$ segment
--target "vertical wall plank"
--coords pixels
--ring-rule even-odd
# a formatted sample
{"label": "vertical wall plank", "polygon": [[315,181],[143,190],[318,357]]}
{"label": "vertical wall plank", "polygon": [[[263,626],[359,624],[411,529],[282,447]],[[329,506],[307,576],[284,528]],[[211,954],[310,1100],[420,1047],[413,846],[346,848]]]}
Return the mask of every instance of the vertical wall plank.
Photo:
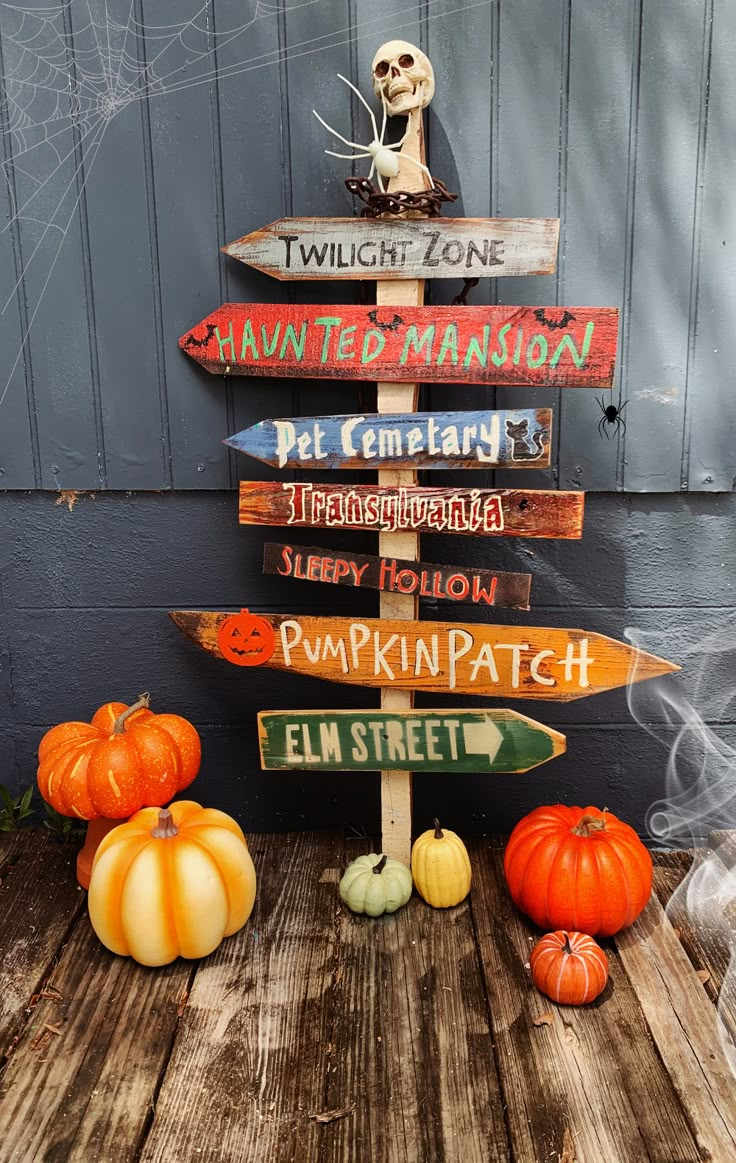
{"label": "vertical wall plank", "polygon": [[[446,216],[488,217],[493,215],[494,120],[496,113],[494,95],[494,58],[497,48],[498,4],[457,14],[429,20],[427,30],[427,51],[435,71],[436,92],[427,114],[429,148],[428,160],[432,173],[459,196],[457,202],[443,208]],[[431,409],[494,407],[495,389],[461,385],[433,385],[424,389]],[[429,283],[428,298],[433,303],[448,303],[463,290],[463,279],[441,280]],[[468,303],[483,304],[494,301],[495,281],[483,278],[469,294]],[[480,487],[493,487],[493,472],[473,472],[472,482]],[[447,484],[468,485],[467,474],[443,474]],[[438,483],[439,476],[425,477],[427,483]]]}
{"label": "vertical wall plank", "polygon": [[646,0],[642,9],[641,54],[633,232],[633,270],[627,334],[621,369],[623,398],[627,399],[623,487],[639,491],[673,491],[681,488],[681,465],[690,330],[694,325],[690,310],[696,184],[698,180],[699,136],[703,126],[703,48],[706,0],[673,6],[666,0]]}
{"label": "vertical wall plank", "polygon": [[[89,321],[86,310],[85,249],[81,221],[83,214],[87,168],[82,166],[78,129],[73,128],[69,116],[72,104],[66,84],[60,86],[52,69],[49,73],[16,38],[24,21],[23,41],[35,41],[38,49],[50,43],[62,73],[69,68],[69,56],[63,56],[65,26],[56,21],[62,36],[56,37],[38,18],[4,6],[1,10],[5,83],[13,86],[12,78],[18,78],[17,92],[26,93],[20,125],[27,125],[24,151],[16,137],[14,157],[14,178],[23,268],[22,290],[29,334],[25,352],[30,353],[38,429],[38,478],[42,488],[98,488],[104,481],[98,459],[98,421],[90,357]],[[89,161],[93,161],[100,138],[100,122],[91,123],[85,151]],[[2,349],[3,385],[19,352],[17,344]],[[46,131],[57,134],[53,147],[45,140]],[[18,439],[21,443],[26,422],[22,416]],[[33,85],[31,78],[44,79],[44,86]],[[15,480],[7,478],[6,487],[19,487]]]}
{"label": "vertical wall plank", "polygon": [[[565,32],[569,0],[501,0],[499,19],[499,80],[498,199],[497,214],[512,217],[558,216],[560,206],[561,151],[561,112],[566,81],[566,55]],[[557,275],[500,279],[498,283],[498,301],[509,304],[554,304],[557,290]],[[496,389],[496,403],[499,408],[554,406],[553,424],[558,424],[558,391],[547,389]],[[496,472],[496,483],[501,487],[554,488],[556,481],[556,458],[547,470]]]}
{"label": "vertical wall plank", "polygon": [[[96,348],[102,416],[107,486],[113,489],[170,487],[165,366],[160,315],[156,197],[150,167],[147,101],[134,99],[107,120],[98,158],[87,176],[85,201],[94,312],[91,339]],[[131,31],[109,30],[112,50],[125,53],[121,67],[116,68],[115,57],[110,58],[112,73],[107,101],[119,101],[129,87],[138,88],[131,59],[144,68],[142,40],[136,36],[129,0],[90,0],[89,8],[73,5],[70,10],[87,49],[91,42],[89,32],[82,33],[91,18],[98,25],[94,35],[104,38],[110,20]]]}
{"label": "vertical wall plank", "polygon": [[[218,185],[216,118],[217,86],[213,78],[217,65],[214,49],[213,9],[211,4],[193,31],[181,38],[149,38],[144,49],[150,65],[146,80],[152,92],[146,108],[150,127],[150,166],[157,209],[156,224],[160,295],[159,303],[171,457],[171,473],[173,488],[224,488],[230,485],[230,459],[222,440],[229,432],[227,420],[227,394],[218,378],[206,375],[178,349],[178,338],[192,323],[224,300],[221,272],[225,263],[218,250],[225,243]],[[160,23],[161,7],[153,0],[142,0],[143,21],[152,26]],[[157,78],[163,77],[166,93],[157,96]],[[149,409],[155,408],[154,384],[150,385]]]}
{"label": "vertical wall plank", "polygon": [[[7,102],[0,100],[0,161],[5,165],[0,177],[0,322],[0,343],[7,356],[0,364],[0,487],[33,488],[39,484],[36,462],[37,456],[37,435],[35,418],[33,377],[30,350],[25,350],[24,338],[28,323],[27,305],[18,282],[22,269],[22,254],[18,224],[12,221],[15,210],[15,176],[12,164],[12,139],[10,134]],[[5,72],[0,37],[0,77]]]}
{"label": "vertical wall plank", "polygon": [[715,0],[713,11],[711,74],[702,198],[702,234],[699,240],[697,303],[697,331],[688,387],[689,489],[732,491],[736,485],[736,464],[733,411],[733,357],[728,338],[736,318],[736,285],[734,193],[736,186],[736,153],[733,147],[733,112],[736,107],[736,8],[726,0]]}
{"label": "vertical wall plank", "polygon": [[[281,59],[284,47],[279,33],[280,13],[275,7],[245,28],[244,10],[241,0],[215,0],[219,110],[217,122],[225,238],[230,241],[291,211],[285,202],[285,180],[284,126],[281,101]],[[228,420],[232,433],[265,418],[290,415],[293,387],[288,383],[238,376],[229,381],[216,381],[217,389],[225,393],[231,405]],[[221,255],[226,301],[284,302],[287,298],[288,286]],[[241,456],[233,456],[233,478],[265,479],[271,470]],[[226,34],[243,27],[241,34]]]}
{"label": "vertical wall plank", "polygon": [[[566,216],[560,302],[623,307],[628,270],[630,214],[633,210],[630,185],[633,138],[637,108],[639,19],[642,0],[625,0],[617,5],[574,3],[572,8]],[[561,391],[557,415],[559,442],[559,487],[615,490],[621,431],[607,426],[599,433],[598,426],[603,417],[599,401],[605,405],[620,398],[620,359],[613,392]]]}
{"label": "vertical wall plank", "polygon": [[[356,82],[354,28],[350,3],[340,0],[320,0],[319,4],[288,7],[283,18],[286,58],[283,68],[283,111],[288,123],[289,165],[288,170],[293,213],[324,217],[353,214],[353,200],[345,188],[344,178],[369,172],[365,159],[354,163],[325,155],[325,148],[348,154],[355,152],[328,133],[311,113],[315,108],[326,122],[348,139],[367,143],[373,138],[368,112],[337,74]],[[326,381],[295,382],[293,386],[293,410],[295,414],[338,414],[351,412],[358,406],[356,387]],[[355,302],[355,283],[340,280],[321,283],[294,283],[289,289],[290,301],[344,304]],[[372,109],[376,105],[369,85],[361,88]]]}

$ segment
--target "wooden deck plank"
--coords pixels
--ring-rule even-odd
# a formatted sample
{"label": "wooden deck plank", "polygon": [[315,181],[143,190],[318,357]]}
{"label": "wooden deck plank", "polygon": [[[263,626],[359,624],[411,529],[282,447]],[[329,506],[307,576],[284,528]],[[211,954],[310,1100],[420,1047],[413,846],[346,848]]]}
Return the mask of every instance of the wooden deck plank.
{"label": "wooden deck plank", "polygon": [[736,1158],[736,1096],[733,1077],[720,1043],[717,1014],[657,898],[654,894],[646,909],[635,923],[616,937],[616,944],[627,975],[635,991],[655,1043],[687,1116],[703,1157],[716,1160]]}
{"label": "wooden deck plank", "polygon": [[183,960],[154,971],[108,952],[95,937],[86,914],[79,918],[50,980],[61,1000],[41,1000],[2,1077],[5,1098],[0,1103],[0,1137],[8,1160],[56,1160],[73,1163],[134,1159],[148,1123],[158,1083],[167,1059],[178,1020],[177,1009],[189,982],[193,966]]}
{"label": "wooden deck plank", "polygon": [[34,829],[0,836],[0,1009],[0,1069],[16,1037],[20,1035],[28,1016],[26,1012],[30,1001],[48,975],[53,960],[76,917],[84,905],[85,895],[77,887],[75,871],[76,847],[53,842],[42,830]]}
{"label": "wooden deck plank", "polygon": [[[730,930],[729,922],[718,899],[718,885],[726,880],[727,870],[715,852],[706,849],[697,851],[662,853],[655,859],[654,888],[672,926],[696,971],[708,976],[703,985],[712,1002],[717,1002],[730,964],[734,934]],[[729,1001],[724,994],[724,1006]],[[691,869],[694,877],[687,877]],[[697,891],[697,900],[692,898]]]}
{"label": "wooden deck plank", "polygon": [[[527,966],[530,950],[540,934],[512,905],[503,877],[502,852],[489,850],[483,841],[470,844],[474,880],[471,901],[491,1011],[496,1050],[515,1163],[560,1159],[586,1163],[597,1163],[604,1158],[623,1163],[650,1159],[659,1163],[693,1163],[700,1158],[682,1110],[667,1075],[651,1043],[637,1001],[611,950],[611,980],[598,1001],[587,1007],[557,1006],[534,989]],[[533,1025],[544,1013],[553,1015],[551,1024]]]}
{"label": "wooden deck plank", "polygon": [[[339,979],[335,993],[335,1014],[326,1106],[333,1110],[355,1105],[354,1114],[324,1127],[321,1163],[414,1163],[419,1160],[483,1163],[510,1158],[481,971],[468,901],[449,910],[435,910],[417,896],[395,914],[377,919],[354,915],[344,908],[339,918]],[[346,863],[371,846],[351,844]]]}
{"label": "wooden deck plank", "polygon": [[245,928],[200,964],[156,1104],[154,1120],[140,1158],[147,1163],[168,1163],[216,1160],[268,1160],[301,1163],[317,1159],[322,1128],[311,1115],[323,1112],[336,944],[335,917],[338,905],[337,884],[342,842],[334,838],[305,833],[251,838],[249,844],[256,866],[258,885],[255,910]]}

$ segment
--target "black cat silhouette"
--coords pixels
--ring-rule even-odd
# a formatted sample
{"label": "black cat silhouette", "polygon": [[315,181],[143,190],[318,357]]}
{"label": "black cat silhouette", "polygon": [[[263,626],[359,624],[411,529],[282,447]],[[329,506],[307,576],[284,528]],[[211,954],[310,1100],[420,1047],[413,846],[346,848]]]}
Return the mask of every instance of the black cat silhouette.
{"label": "black cat silhouette", "polygon": [[529,441],[529,422],[526,418],[517,422],[506,419],[505,424],[507,438],[512,441],[512,451],[511,460],[516,461],[531,461],[539,459],[545,452],[545,442],[549,434],[548,429],[544,428],[535,431],[531,437],[532,445]]}

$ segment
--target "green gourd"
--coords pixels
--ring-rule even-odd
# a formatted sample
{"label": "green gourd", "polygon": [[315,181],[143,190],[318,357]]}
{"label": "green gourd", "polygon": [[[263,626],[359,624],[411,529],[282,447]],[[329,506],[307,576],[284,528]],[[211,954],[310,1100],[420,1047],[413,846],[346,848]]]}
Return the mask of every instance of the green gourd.
{"label": "green gourd", "polygon": [[373,853],[359,857],[349,865],[339,884],[340,897],[353,912],[376,917],[386,913],[392,913],[408,902],[412,892],[413,884],[411,871],[406,865],[385,855]]}

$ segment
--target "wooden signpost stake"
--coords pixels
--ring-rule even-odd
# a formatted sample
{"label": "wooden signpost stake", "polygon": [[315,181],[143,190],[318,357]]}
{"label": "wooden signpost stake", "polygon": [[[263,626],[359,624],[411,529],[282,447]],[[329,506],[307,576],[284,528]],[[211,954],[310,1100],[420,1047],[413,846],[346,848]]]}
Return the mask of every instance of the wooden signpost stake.
{"label": "wooden signpost stake", "polygon": [[[224,253],[280,280],[477,278],[555,273],[559,227],[559,219],[423,219],[288,218],[274,222],[223,247]],[[409,177],[403,173],[402,181],[408,189]]]}
{"label": "wooden signpost stake", "polygon": [[[411,769],[400,765],[381,767],[381,815],[382,849],[390,856],[410,865],[412,827],[412,794]],[[422,110],[420,106],[409,111],[405,142],[398,156],[399,172],[389,183],[389,192],[400,189],[412,192],[428,189],[431,183],[427,172]],[[376,318],[384,319],[384,311],[389,308],[394,322],[408,308],[420,307],[424,301],[424,280],[376,281]],[[417,411],[419,382],[378,381],[377,388],[377,410],[379,414],[398,414]],[[379,554],[417,562],[420,557],[418,532],[407,530],[379,533]],[[381,619],[414,620],[418,613],[418,601],[415,595],[381,591],[379,608]],[[411,690],[397,690],[390,686],[381,689],[381,709],[391,713],[410,711],[415,699]],[[415,470],[385,469],[378,473],[379,486],[394,488],[417,486],[417,476]]]}
{"label": "wooden signpost stake", "polygon": [[[397,603],[389,618],[369,619],[272,614],[239,614],[211,611],[175,611],[170,614],[181,630],[202,648],[237,665],[259,665],[345,684],[385,688],[395,693],[417,690],[495,697],[569,701],[680,670],[677,665],[603,635],[585,630],[400,619],[399,601],[415,603],[415,598],[392,593],[381,596]],[[245,643],[248,656],[244,662],[241,623],[258,634]],[[409,708],[383,706],[392,712]]]}
{"label": "wooden signpost stake", "polygon": [[263,769],[303,771],[321,770],[374,771],[389,763],[411,763],[413,772],[523,773],[566,751],[566,736],[508,708],[475,711],[453,708],[386,713],[382,710],[261,712],[258,716],[259,741]]}
{"label": "wooden signpost stake", "polygon": [[228,438],[224,443],[272,467],[316,469],[344,468],[375,469],[544,468],[549,467],[552,410],[548,408],[493,411],[413,413],[392,415],[389,420],[380,415],[328,416],[264,420]]}
{"label": "wooden signpost stake", "polygon": [[458,565],[443,565],[334,550],[311,546],[266,542],[264,546],[263,573],[309,581],[390,592],[435,600],[473,604],[482,607],[501,607],[528,610],[531,575],[471,568]]}

